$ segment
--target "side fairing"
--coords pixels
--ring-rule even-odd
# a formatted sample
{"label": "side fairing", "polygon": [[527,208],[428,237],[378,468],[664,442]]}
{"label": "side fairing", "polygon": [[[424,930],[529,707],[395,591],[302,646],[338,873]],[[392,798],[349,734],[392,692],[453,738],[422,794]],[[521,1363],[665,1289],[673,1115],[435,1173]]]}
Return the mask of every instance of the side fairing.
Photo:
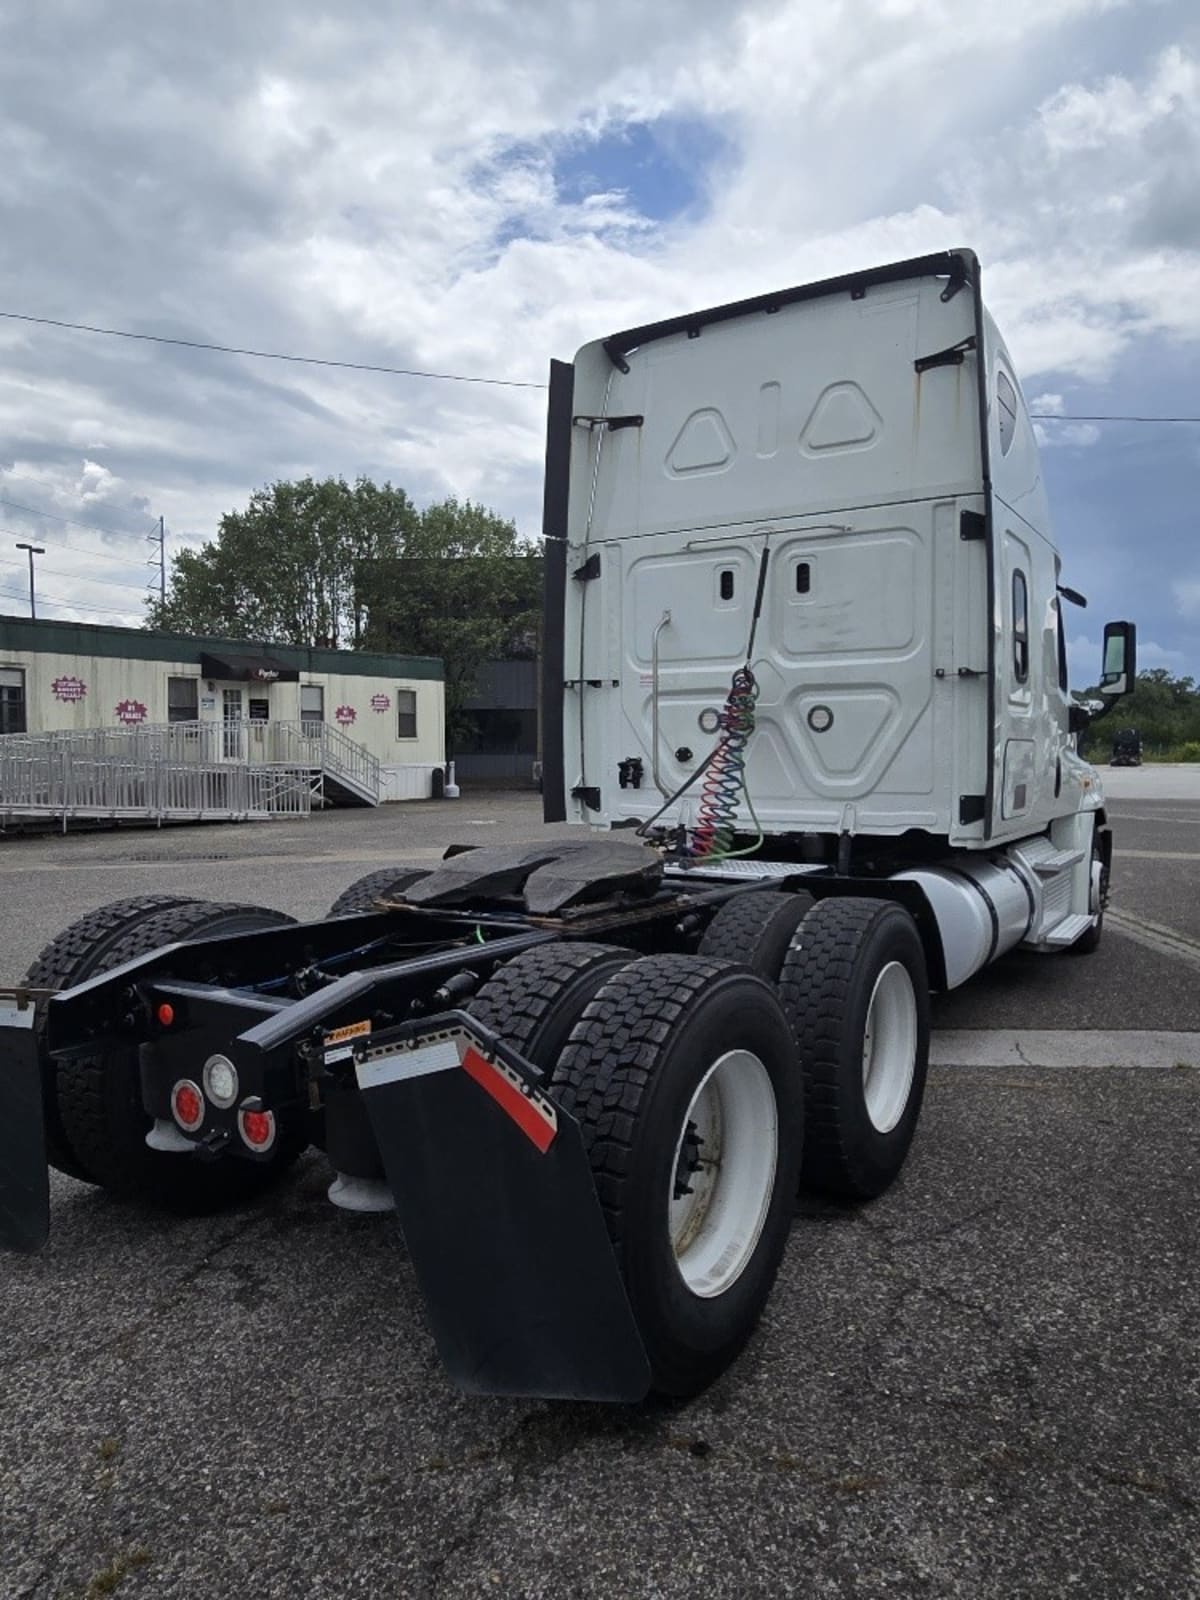
{"label": "side fairing", "polygon": [[994,707],[992,750],[994,781],[992,836],[996,841],[1040,831],[1055,818],[1080,809],[1076,762],[1070,760],[1067,685],[1063,677],[1059,638],[1061,600],[1057,591],[1060,563],[1053,539],[1036,435],[1013,363],[990,315],[984,315],[992,515]]}

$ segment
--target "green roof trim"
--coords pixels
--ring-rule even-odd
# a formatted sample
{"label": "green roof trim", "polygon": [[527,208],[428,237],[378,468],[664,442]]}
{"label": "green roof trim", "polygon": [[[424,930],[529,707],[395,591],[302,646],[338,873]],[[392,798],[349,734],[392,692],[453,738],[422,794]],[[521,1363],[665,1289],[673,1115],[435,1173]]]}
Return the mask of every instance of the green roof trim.
{"label": "green roof trim", "polygon": [[314,648],[256,640],[163,634],[142,629],[0,615],[0,652],[31,652],[46,651],[121,659],[198,663],[201,653],[245,654],[249,646],[304,672],[443,681],[444,665],[440,658]]}

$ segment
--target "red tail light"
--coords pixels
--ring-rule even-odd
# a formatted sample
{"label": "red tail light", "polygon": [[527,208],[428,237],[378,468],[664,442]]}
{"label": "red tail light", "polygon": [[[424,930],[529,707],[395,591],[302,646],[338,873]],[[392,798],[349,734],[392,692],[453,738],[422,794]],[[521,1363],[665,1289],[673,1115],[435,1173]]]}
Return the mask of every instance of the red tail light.
{"label": "red tail light", "polygon": [[181,1080],[174,1085],[171,1094],[171,1108],[174,1119],[181,1129],[189,1133],[197,1131],[203,1123],[205,1112],[205,1104],[200,1088],[191,1080]]}
{"label": "red tail light", "polygon": [[257,1153],[265,1153],[273,1146],[276,1136],[276,1124],[274,1112],[244,1108],[238,1112],[238,1126],[241,1137],[248,1148]]}

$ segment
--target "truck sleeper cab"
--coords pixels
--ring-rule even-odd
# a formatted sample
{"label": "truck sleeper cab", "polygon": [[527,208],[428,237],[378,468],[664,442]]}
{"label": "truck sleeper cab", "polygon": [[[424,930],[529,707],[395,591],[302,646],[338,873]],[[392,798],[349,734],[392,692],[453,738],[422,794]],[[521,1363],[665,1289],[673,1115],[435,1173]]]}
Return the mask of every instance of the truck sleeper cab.
{"label": "truck sleeper cab", "polygon": [[[1101,932],[1111,850],[1099,778],[1074,750],[1086,714],[1067,693],[1061,587],[1032,431],[1008,353],[983,308],[976,257],[954,250],[637,328],[593,343],[551,370],[545,497],[544,814],[582,824],[575,839],[455,851],[433,870],[381,869],[350,887],[322,921],[301,926],[271,910],[164,897],[117,902],[87,914],[45,948],[0,1015],[0,1243],[35,1251],[49,1232],[48,1165],[141,1202],[188,1211],[246,1199],[278,1180],[309,1143],[328,1155],[338,1206],[397,1209],[439,1351],[452,1378],[468,1391],[614,1400],[696,1393],[728,1367],[754,1328],[788,1242],[796,1185],[856,1203],[882,1195],[902,1169],[918,1124],[928,1061],[930,990],[953,987],[1019,942],[1043,951],[1094,949]],[[1104,701],[1132,688],[1136,666],[1132,623],[1105,629]]]}

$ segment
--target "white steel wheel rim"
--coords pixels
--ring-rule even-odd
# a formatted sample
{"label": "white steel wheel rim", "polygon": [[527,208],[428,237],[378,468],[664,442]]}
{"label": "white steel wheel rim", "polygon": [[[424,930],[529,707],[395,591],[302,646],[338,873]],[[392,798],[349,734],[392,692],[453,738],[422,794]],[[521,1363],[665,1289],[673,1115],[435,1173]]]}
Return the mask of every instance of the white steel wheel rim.
{"label": "white steel wheel rim", "polygon": [[[778,1150],[778,1115],[774,1087],[761,1058],[741,1048],[724,1053],[708,1069],[692,1097],[675,1146],[668,1189],[668,1225],[675,1262],[686,1287],[700,1298],[711,1298],[723,1293],[740,1277],[753,1253],[765,1222],[773,1192]],[[685,1161],[685,1143],[695,1162],[694,1170],[680,1172]],[[677,1177],[685,1177],[691,1192],[676,1195]],[[689,1126],[695,1131],[689,1145]]]}
{"label": "white steel wheel rim", "polygon": [[868,1118],[876,1131],[882,1134],[890,1132],[900,1121],[907,1105],[915,1071],[917,1044],[917,1006],[912,980],[907,968],[898,960],[885,965],[876,979],[868,1007],[863,1044],[863,1089]]}

